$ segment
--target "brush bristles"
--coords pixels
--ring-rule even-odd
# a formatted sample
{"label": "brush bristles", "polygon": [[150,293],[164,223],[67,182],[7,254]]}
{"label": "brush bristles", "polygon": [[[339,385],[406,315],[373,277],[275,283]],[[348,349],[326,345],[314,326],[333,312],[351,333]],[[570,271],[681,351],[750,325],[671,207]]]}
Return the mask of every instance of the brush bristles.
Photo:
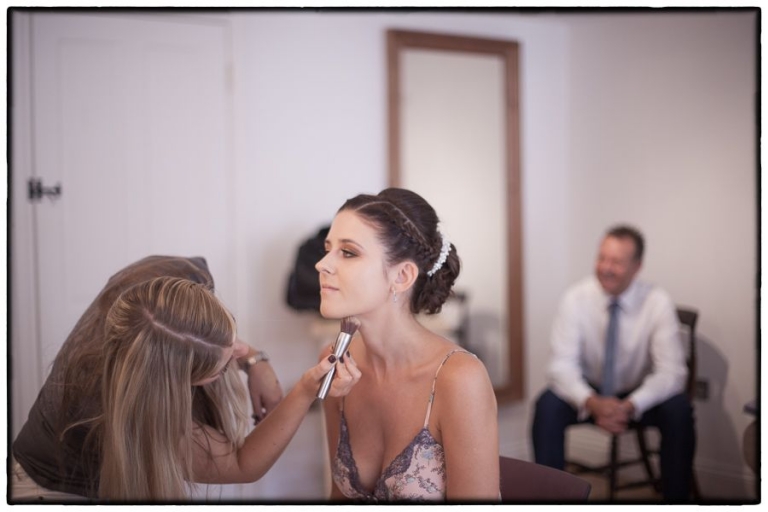
{"label": "brush bristles", "polygon": [[341,320],[341,329],[340,327],[341,332],[351,335],[354,335],[358,329],[360,325],[358,321],[352,317],[346,317]]}

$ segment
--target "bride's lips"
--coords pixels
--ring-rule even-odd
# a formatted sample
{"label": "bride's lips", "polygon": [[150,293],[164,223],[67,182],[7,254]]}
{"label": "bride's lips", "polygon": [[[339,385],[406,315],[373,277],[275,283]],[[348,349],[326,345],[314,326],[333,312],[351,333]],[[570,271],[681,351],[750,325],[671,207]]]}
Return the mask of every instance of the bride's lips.
{"label": "bride's lips", "polygon": [[324,292],[329,292],[338,291],[338,288],[333,287],[328,285],[321,285],[321,293]]}

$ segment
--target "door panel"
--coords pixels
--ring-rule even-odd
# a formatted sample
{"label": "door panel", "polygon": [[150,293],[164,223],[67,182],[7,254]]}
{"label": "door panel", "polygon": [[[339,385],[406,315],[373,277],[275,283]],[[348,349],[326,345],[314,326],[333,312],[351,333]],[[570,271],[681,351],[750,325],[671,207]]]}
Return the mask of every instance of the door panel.
{"label": "door panel", "polygon": [[[28,148],[29,163],[18,154],[13,168],[14,184],[38,176],[46,187],[61,183],[62,195],[20,208],[27,200],[14,185],[14,212],[21,212],[20,220],[29,220],[33,234],[15,234],[35,255],[28,261],[14,261],[14,276],[34,275],[15,286],[31,285],[35,311],[13,314],[17,326],[36,316],[37,344],[28,339],[35,329],[25,328],[11,332],[14,354],[25,352],[17,361],[37,360],[34,372],[14,372],[14,411],[24,411],[23,418],[13,418],[16,432],[35,398],[24,390],[40,388],[61,345],[83,311],[113,273],[129,263],[149,254],[204,255],[214,276],[218,295],[234,310],[236,293],[234,271],[232,137],[230,72],[231,55],[229,25],[221,20],[171,15],[33,13],[22,26],[29,26],[27,39],[15,49],[14,69],[29,69],[29,87],[17,87],[16,105],[29,105],[29,109],[15,108],[14,123],[26,130],[14,131],[14,147]],[[244,486],[232,486],[200,486],[200,498],[239,498]]]}
{"label": "door panel", "polygon": [[206,256],[223,298],[234,295],[232,288],[230,215],[229,94],[227,87],[228,52],[225,26],[180,23],[161,16],[145,20],[118,16],[41,14],[33,17],[33,127],[35,170],[45,185],[62,184],[61,198],[43,201],[36,207],[41,343],[41,365],[44,376],[67,333],[110,275],[123,266],[150,253]]}

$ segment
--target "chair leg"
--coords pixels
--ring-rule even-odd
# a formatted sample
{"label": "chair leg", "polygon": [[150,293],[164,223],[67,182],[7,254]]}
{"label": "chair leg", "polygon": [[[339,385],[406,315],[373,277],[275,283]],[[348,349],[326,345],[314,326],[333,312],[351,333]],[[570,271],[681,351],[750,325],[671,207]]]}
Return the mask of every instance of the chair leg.
{"label": "chair leg", "polygon": [[655,476],[650,460],[651,454],[648,448],[645,435],[645,430],[641,427],[636,429],[637,442],[641,453],[642,460],[649,482],[651,482],[656,492],[661,492],[659,480]]}
{"label": "chair leg", "polygon": [[618,462],[618,435],[611,435],[611,442],[610,461],[608,470],[609,472],[609,502],[614,500],[617,484]]}

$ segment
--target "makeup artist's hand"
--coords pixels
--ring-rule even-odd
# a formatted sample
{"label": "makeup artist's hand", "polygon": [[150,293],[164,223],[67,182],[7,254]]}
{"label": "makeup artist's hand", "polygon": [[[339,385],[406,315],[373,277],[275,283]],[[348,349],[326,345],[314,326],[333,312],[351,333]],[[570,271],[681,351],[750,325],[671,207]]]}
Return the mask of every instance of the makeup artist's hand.
{"label": "makeup artist's hand", "polygon": [[335,372],[328,395],[334,397],[339,397],[347,395],[355,384],[360,380],[362,374],[351,356],[346,355],[342,358],[338,359],[332,354],[326,354],[320,360],[318,364],[303,374],[300,383],[305,388],[306,392],[315,397],[327,373],[335,366]]}
{"label": "makeup artist's hand", "polygon": [[278,405],[283,398],[283,391],[275,372],[268,361],[262,361],[248,367],[248,375],[247,382],[254,413],[254,423],[258,423]]}
{"label": "makeup artist's hand", "polygon": [[362,375],[351,355],[349,351],[336,362],[336,371],[328,395],[332,397],[340,397],[345,396],[350,392],[352,388],[360,379]]}
{"label": "makeup artist's hand", "polygon": [[257,424],[278,405],[284,396],[280,383],[272,367],[266,358],[258,356],[258,362],[250,365],[246,363],[253,356],[265,355],[243,341],[238,337],[237,342],[248,347],[248,352],[237,359],[240,367],[247,375],[247,384],[253,408],[253,416],[254,424]]}

